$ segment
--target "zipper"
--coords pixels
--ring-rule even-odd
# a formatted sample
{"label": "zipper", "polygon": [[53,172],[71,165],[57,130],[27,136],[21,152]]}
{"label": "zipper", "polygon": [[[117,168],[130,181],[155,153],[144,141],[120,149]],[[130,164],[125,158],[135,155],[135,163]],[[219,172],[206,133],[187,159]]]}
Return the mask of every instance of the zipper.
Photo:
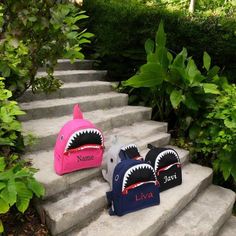
{"label": "zipper", "polygon": [[122,192],[123,195],[127,195],[129,191],[130,190],[134,189],[142,185],[152,183],[156,185],[156,186],[160,186],[159,182],[156,180],[154,181],[139,182],[134,184],[133,184],[124,189]]}
{"label": "zipper", "polygon": [[140,156],[138,156],[131,159],[135,160],[139,160],[144,161],[144,158]]}
{"label": "zipper", "polygon": [[69,155],[67,154],[72,153],[86,149],[90,149],[88,148],[95,149],[105,149],[105,147],[101,145],[91,144],[88,144],[81,146],[77,148],[68,150],[69,151],[64,152],[64,155]]}
{"label": "zipper", "polygon": [[160,172],[170,169],[172,166],[177,165],[178,169],[179,168],[181,167],[181,163],[177,162],[175,163],[174,163],[165,167],[162,168],[157,171],[157,174],[159,177],[160,173]]}

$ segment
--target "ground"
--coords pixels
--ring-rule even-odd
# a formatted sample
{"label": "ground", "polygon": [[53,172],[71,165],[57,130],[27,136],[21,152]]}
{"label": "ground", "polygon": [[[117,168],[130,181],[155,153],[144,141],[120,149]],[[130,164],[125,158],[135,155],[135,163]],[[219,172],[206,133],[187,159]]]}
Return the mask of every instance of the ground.
{"label": "ground", "polygon": [[9,213],[0,216],[4,224],[5,231],[3,235],[10,236],[48,236],[50,235],[45,225],[41,224],[39,217],[36,211],[33,207],[32,204],[25,213],[24,215],[15,211],[17,210],[13,208]]}

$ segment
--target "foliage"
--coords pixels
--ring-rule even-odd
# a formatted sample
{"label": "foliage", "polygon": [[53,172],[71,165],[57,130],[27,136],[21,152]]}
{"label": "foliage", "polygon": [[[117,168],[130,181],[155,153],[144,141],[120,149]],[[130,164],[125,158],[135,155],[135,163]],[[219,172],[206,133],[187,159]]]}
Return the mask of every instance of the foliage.
{"label": "foliage", "polygon": [[[235,146],[236,138],[236,86],[228,84],[227,79],[218,75],[220,68],[216,66],[212,66],[211,57],[204,51],[203,60],[202,73],[192,58],[187,56],[187,50],[184,48],[179,54],[174,57],[170,51],[165,47],[166,43],[166,35],[163,27],[163,23],[160,23],[156,36],[155,41],[148,39],[145,44],[145,48],[147,55],[147,63],[141,66],[139,71],[127,81],[123,82],[123,85],[138,88],[142,87],[146,89],[146,93],[143,94],[144,99],[151,100],[154,107],[159,107],[158,112],[159,118],[171,118],[173,127],[178,131],[178,140],[184,145],[192,143],[192,149],[199,158],[204,156],[205,160],[197,160],[204,164],[208,164],[213,167],[216,172],[222,173],[225,181],[232,177],[236,182],[236,164],[235,160],[236,150]],[[167,108],[169,109],[167,113],[163,114]],[[175,114],[174,119],[172,113]],[[220,175],[216,178],[220,179]]]}
{"label": "foliage", "polygon": [[205,117],[195,124],[195,125],[190,131],[190,136],[194,143],[195,149],[197,152],[202,153],[207,156],[213,159],[213,166],[216,171],[222,172],[225,180],[227,180],[231,175],[236,182],[236,149],[235,145],[236,141],[236,86],[234,85],[229,86],[219,95],[214,103],[209,104],[210,113],[205,115]]}
{"label": "foliage", "polygon": [[[1,122],[0,131],[0,202],[0,214],[5,214],[14,204],[20,212],[24,212],[27,208],[30,200],[34,193],[38,198],[44,194],[44,190],[42,186],[33,177],[35,170],[31,168],[27,167],[27,163],[21,160],[14,152],[18,152],[24,148],[24,142],[21,133],[22,129],[21,124],[16,118],[16,116],[24,114],[20,109],[17,102],[8,100],[12,98],[12,92],[5,88],[4,79],[0,77],[0,124]],[[0,232],[3,231],[3,226],[0,219]]]}
{"label": "foliage", "polygon": [[[44,189],[42,185],[36,181],[33,176],[36,171],[31,168],[25,167],[20,161],[8,169],[4,157],[0,156],[0,214],[3,214],[9,211],[11,206],[15,205],[18,210],[23,213],[28,208],[30,200],[31,200],[34,194],[38,197],[44,196]],[[3,230],[3,225],[0,219],[0,232],[4,231]],[[17,157],[12,155],[11,159],[15,159],[13,160],[16,161]]]}
{"label": "foliage", "polygon": [[[195,4],[195,11],[197,11],[196,13],[200,14],[204,14],[204,13],[208,14],[212,12],[214,12],[214,14],[228,15],[233,14],[234,9],[233,11],[234,4],[235,6],[234,0],[197,0]],[[166,6],[173,7],[181,7],[187,10],[189,6],[190,0],[153,0],[152,2],[159,4],[165,4]]]}
{"label": "foliage", "polygon": [[235,66],[233,62],[235,58],[236,46],[235,34],[236,30],[236,24],[234,15],[230,14],[226,15],[220,15],[210,11],[193,15],[189,15],[182,7],[172,8],[163,4],[155,4],[151,5],[142,2],[151,2],[149,1],[127,0],[120,1],[118,0],[86,0],[84,3],[84,8],[91,17],[89,19],[88,29],[96,35],[96,39],[94,42],[96,55],[101,59],[101,68],[105,68],[109,70],[109,75],[114,80],[123,80],[129,78],[145,61],[145,52],[143,48],[143,44],[147,38],[154,38],[156,29],[155,27],[159,24],[161,18],[164,20],[167,33],[167,47],[171,49],[173,54],[180,51],[184,44],[190,55],[194,55],[195,62],[199,68],[202,63],[202,52],[207,51],[214,59],[213,63],[219,65],[222,69],[221,73],[231,72],[232,79],[235,78]]}
{"label": "foliage", "polygon": [[[17,141],[19,144],[19,138],[20,140],[19,134],[21,131],[21,124],[16,118],[16,116],[26,114],[22,111],[21,111],[17,103],[17,102],[8,100],[12,97],[12,92],[6,89],[5,90],[4,79],[0,77],[0,124],[1,122],[0,131],[0,146],[1,148],[0,155],[6,154],[6,155],[10,152],[11,148],[15,148]],[[18,145],[18,148],[20,148],[20,145]]]}
{"label": "foliage", "polygon": [[[57,3],[52,0],[30,0],[26,1],[22,0],[17,1],[11,0],[6,0],[0,6],[0,10],[2,17],[0,21],[0,26],[2,22],[2,39],[0,42],[0,72],[6,79],[6,85],[13,93],[14,97],[20,96],[25,90],[31,86],[34,92],[39,91],[44,91],[48,92],[53,91],[61,86],[61,82],[55,79],[52,74],[53,70],[58,58],[64,57],[71,59],[72,63],[76,59],[83,59],[82,45],[91,41],[88,39],[94,36],[83,29],[83,20],[87,18],[84,11],[80,11],[75,5],[67,2],[63,3]],[[47,71],[47,76],[41,79],[35,79],[38,68],[45,66]]]}
{"label": "foliage", "polygon": [[227,85],[227,79],[218,77],[219,67],[215,66],[211,67],[211,58],[205,51],[203,59],[204,74],[197,67],[192,57],[187,57],[187,50],[184,48],[179,54],[174,57],[171,52],[166,49],[166,35],[163,28],[163,24],[161,21],[156,35],[155,42],[149,38],[145,44],[145,48],[147,55],[147,63],[141,66],[138,73],[122,84],[136,88],[145,87],[150,88],[152,92],[157,94],[152,98],[148,98],[154,101],[153,106],[158,106],[158,113],[161,119],[166,119],[170,116],[171,112],[175,112],[176,120],[175,127],[178,127],[180,131],[185,132],[193,122],[199,118],[203,113],[207,104],[213,100],[218,93],[219,95],[221,87]]}

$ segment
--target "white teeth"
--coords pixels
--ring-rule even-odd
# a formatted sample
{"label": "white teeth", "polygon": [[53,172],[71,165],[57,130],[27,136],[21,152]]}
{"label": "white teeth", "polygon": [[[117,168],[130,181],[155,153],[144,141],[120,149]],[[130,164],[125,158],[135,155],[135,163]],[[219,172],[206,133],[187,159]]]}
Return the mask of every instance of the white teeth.
{"label": "white teeth", "polygon": [[99,130],[91,128],[86,129],[80,130],[72,134],[69,139],[65,148],[65,152],[67,150],[69,146],[73,143],[74,139],[79,137],[82,134],[89,133],[87,134],[91,133],[98,134],[101,140],[101,143],[103,143],[103,137]]}
{"label": "white teeth", "polygon": [[125,151],[131,148],[136,148],[137,150],[137,146],[134,144],[130,144],[126,146],[124,146],[121,148],[124,152]]}
{"label": "white teeth", "polygon": [[152,170],[153,174],[155,177],[156,180],[156,177],[154,169],[149,164],[143,163],[144,164],[139,164],[132,167],[127,170],[125,174],[123,179],[122,190],[123,191],[129,178],[132,174],[134,171],[144,169],[148,169]]}
{"label": "white teeth", "polygon": [[179,163],[180,161],[178,154],[177,155],[176,151],[169,149],[168,150],[162,151],[157,157],[155,163],[155,170],[156,170],[158,169],[160,160],[165,156],[169,154],[171,154],[175,156],[177,159]]}

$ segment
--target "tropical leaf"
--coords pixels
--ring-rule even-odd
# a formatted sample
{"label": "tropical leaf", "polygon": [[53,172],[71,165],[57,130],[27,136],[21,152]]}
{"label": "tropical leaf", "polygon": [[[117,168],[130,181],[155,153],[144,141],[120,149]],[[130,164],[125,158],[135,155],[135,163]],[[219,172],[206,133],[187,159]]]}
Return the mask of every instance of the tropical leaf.
{"label": "tropical leaf", "polygon": [[187,58],[187,52],[186,48],[183,48],[181,52],[178,54],[177,55],[175,58],[173,62],[173,66],[182,67],[180,68],[185,68],[185,62]]}
{"label": "tropical leaf", "polygon": [[147,55],[154,52],[155,44],[153,40],[149,39],[147,41],[146,39],[145,46],[145,50]]}
{"label": "tropical leaf", "polygon": [[6,167],[5,161],[3,157],[0,157],[0,172],[1,172],[5,169],[5,165]]}
{"label": "tropical leaf", "polygon": [[123,83],[126,86],[131,86],[136,88],[143,87],[153,87],[161,84],[163,81],[165,77],[165,73],[163,72],[163,68],[159,65],[155,63],[149,63],[144,65],[143,65],[140,70],[141,70],[140,73],[132,77],[128,80]]}
{"label": "tropical leaf", "polygon": [[15,186],[16,186],[17,196],[16,206],[19,211],[23,213],[24,213],[27,208],[28,208],[30,200],[31,199],[33,195],[31,190],[29,190],[23,182],[16,181]]}
{"label": "tropical leaf", "polygon": [[204,68],[208,71],[209,71],[211,64],[211,58],[207,52],[204,52],[203,58],[203,62]]}
{"label": "tropical leaf", "polygon": [[216,94],[220,94],[220,91],[218,90],[218,86],[214,84],[210,83],[203,83],[201,84],[203,88],[205,93]]}
{"label": "tropical leaf", "polygon": [[173,90],[170,96],[170,100],[173,107],[174,108],[176,109],[183,100],[182,92],[177,90]]}
{"label": "tropical leaf", "polygon": [[28,178],[28,188],[31,189],[36,196],[39,197],[43,196],[45,194],[45,190],[43,186],[43,185],[38,182],[33,178]]}
{"label": "tropical leaf", "polygon": [[9,210],[9,204],[4,200],[0,197],[0,214],[4,214],[5,213]]}
{"label": "tropical leaf", "polygon": [[158,28],[156,35],[156,47],[165,47],[166,43],[166,33],[164,31],[164,26],[163,21],[161,21]]}
{"label": "tropical leaf", "polygon": [[17,196],[16,190],[14,178],[13,178],[9,179],[9,180],[7,184],[7,188],[4,189],[0,194],[1,198],[5,201],[11,206],[15,204],[16,200],[16,194]]}
{"label": "tropical leaf", "polygon": [[185,98],[183,102],[186,106],[188,108],[192,110],[196,110],[196,112],[199,108],[199,105],[197,101],[195,100],[194,99],[191,95],[192,94],[187,94],[189,93],[185,94]]}
{"label": "tropical leaf", "polygon": [[4,229],[3,224],[0,218],[0,233],[3,233]]}

